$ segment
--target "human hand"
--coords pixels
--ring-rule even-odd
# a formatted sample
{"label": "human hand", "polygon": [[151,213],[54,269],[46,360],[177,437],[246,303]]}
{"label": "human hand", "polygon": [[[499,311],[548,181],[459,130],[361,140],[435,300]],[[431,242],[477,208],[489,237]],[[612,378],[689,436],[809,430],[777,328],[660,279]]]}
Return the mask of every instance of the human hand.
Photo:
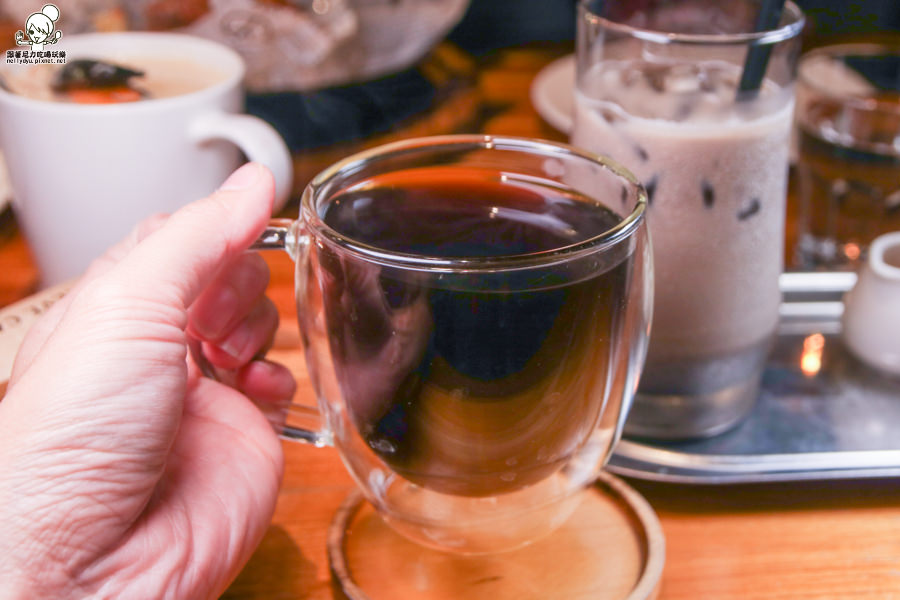
{"label": "human hand", "polygon": [[[257,406],[282,406],[293,395],[294,381],[285,367],[254,358],[265,350],[278,323],[274,306],[264,295],[269,272],[259,255],[243,252],[266,226],[275,190],[271,175],[259,165],[247,165],[234,174],[218,192],[175,213],[171,218],[150,220],[91,267],[79,283],[31,329],[18,355],[6,397],[0,403],[0,598],[217,598],[237,574],[263,536],[273,513],[283,465],[281,446],[274,431]],[[202,377],[186,357],[189,336],[202,340],[206,357],[217,367],[234,370],[236,389]]]}

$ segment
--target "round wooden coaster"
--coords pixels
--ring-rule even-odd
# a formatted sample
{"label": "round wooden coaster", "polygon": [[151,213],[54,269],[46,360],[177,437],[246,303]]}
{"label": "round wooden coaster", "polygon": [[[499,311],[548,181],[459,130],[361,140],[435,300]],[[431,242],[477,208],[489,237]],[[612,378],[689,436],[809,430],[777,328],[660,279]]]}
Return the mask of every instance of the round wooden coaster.
{"label": "round wooden coaster", "polygon": [[395,533],[357,491],[350,495],[338,511],[330,527],[328,545],[329,561],[337,590],[350,600],[395,600],[399,598],[489,600],[571,600],[577,598],[604,600],[651,600],[656,597],[664,563],[665,541],[658,519],[646,500],[621,480],[604,472],[565,524],[551,535],[521,549],[492,555],[459,556],[425,548]]}

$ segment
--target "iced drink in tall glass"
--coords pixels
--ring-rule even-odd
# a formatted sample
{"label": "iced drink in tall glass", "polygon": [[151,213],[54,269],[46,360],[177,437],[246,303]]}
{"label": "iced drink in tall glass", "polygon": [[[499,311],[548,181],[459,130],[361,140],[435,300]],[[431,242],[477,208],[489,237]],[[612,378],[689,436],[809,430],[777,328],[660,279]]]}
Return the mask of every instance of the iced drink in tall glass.
{"label": "iced drink in tall glass", "polygon": [[631,9],[607,6],[602,13],[592,12],[593,1],[580,5],[576,105],[572,143],[610,157],[629,167],[645,185],[651,201],[648,217],[655,262],[655,307],[647,364],[625,432],[663,438],[681,438],[716,434],[736,424],[754,404],[768,350],[777,325],[780,296],[778,280],[783,267],[785,205],[793,98],[793,76],[803,15],[789,2],[773,29],[755,33],[759,4],[751,1],[722,5],[696,0],[687,0]]}

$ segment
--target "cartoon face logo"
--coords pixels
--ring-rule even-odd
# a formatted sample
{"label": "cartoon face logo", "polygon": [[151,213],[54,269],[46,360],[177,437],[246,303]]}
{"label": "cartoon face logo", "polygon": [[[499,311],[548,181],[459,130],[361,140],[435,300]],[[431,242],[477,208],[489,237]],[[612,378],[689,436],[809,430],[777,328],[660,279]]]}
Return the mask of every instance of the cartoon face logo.
{"label": "cartoon face logo", "polygon": [[62,35],[61,31],[55,31],[55,23],[60,17],[60,10],[54,4],[48,4],[43,6],[42,10],[29,16],[25,24],[25,33],[21,30],[16,32],[15,37],[17,45],[31,45],[32,51],[42,51],[45,44],[53,44],[58,42]]}

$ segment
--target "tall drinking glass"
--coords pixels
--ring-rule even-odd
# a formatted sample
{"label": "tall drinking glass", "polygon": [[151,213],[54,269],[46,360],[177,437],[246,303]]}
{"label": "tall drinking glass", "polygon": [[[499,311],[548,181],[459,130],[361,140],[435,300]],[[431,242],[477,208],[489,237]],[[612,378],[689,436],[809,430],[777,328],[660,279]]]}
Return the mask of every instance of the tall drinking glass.
{"label": "tall drinking glass", "polygon": [[804,54],[798,66],[798,99],[796,119],[798,135],[798,172],[800,208],[797,245],[793,256],[799,267],[835,270],[854,270],[862,268],[869,244],[880,235],[900,230],[900,45],[858,43],[821,47]]}
{"label": "tall drinking glass", "polygon": [[630,3],[581,0],[578,12],[576,105],[572,144],[606,155],[628,166],[644,184],[649,196],[648,224],[653,242],[656,280],[653,327],[645,371],[625,433],[663,438],[676,438],[711,435],[735,425],[753,405],[777,322],[780,299],[778,280],[783,267],[784,221],[795,68],[803,22],[802,12],[791,2],[768,24],[759,1],[666,0]]}

